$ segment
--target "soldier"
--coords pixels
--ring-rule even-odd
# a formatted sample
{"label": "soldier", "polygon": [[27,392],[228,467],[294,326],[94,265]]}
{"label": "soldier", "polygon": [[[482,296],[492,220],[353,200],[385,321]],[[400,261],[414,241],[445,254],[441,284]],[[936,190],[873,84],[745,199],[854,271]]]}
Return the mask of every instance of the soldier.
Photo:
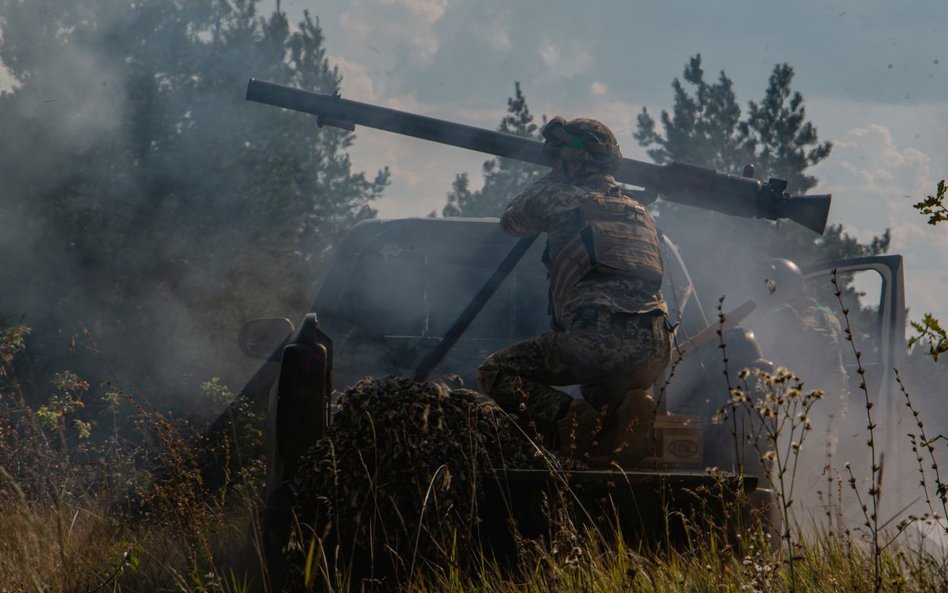
{"label": "soldier", "polygon": [[819,303],[808,294],[804,278],[798,266],[789,259],[776,258],[759,265],[751,274],[751,296],[758,305],[758,309],[747,321],[747,326],[753,330],[765,358],[796,373],[812,387],[839,397],[845,407],[847,388],[847,377],[842,360],[843,334],[840,322],[831,309]]}
{"label": "soldier", "polygon": [[[533,424],[548,445],[581,457],[587,453],[612,455],[622,463],[633,463],[647,454],[655,402],[646,392],[670,361],[671,345],[666,306],[660,291],[663,272],[658,231],[649,212],[618,185],[612,176],[622,158],[615,137],[605,125],[592,119],[566,120],[556,117],[543,128],[544,152],[554,169],[511,201],[500,220],[503,231],[521,238],[547,232],[547,247],[543,257],[550,277],[549,302],[554,331],[514,344],[488,357],[478,371],[481,389],[526,425]],[[575,399],[552,386],[581,385],[582,398]]]}

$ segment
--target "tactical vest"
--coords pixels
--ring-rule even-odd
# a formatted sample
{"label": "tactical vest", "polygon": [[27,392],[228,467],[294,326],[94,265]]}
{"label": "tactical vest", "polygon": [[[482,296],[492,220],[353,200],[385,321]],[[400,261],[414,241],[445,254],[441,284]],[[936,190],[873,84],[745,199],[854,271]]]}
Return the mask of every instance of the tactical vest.
{"label": "tactical vest", "polygon": [[[592,273],[613,274],[644,280],[649,290],[659,290],[662,282],[663,270],[658,233],[653,219],[643,205],[623,195],[617,189],[616,193],[590,192],[581,206],[565,214],[562,220],[566,227],[566,232],[549,232],[548,252],[551,304],[557,309],[574,286]],[[555,315],[558,320],[560,311],[554,310]]]}

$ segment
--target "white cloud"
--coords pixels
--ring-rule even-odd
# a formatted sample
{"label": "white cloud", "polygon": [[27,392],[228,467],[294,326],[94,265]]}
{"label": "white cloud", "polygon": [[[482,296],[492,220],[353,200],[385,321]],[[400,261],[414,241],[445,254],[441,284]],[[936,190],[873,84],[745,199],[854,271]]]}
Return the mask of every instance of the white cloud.
{"label": "white cloud", "polygon": [[429,23],[433,23],[442,17],[445,11],[447,4],[446,0],[381,0],[381,4],[387,4],[402,5],[409,9],[413,14],[425,18]]}
{"label": "white cloud", "polygon": [[541,44],[537,50],[542,59],[554,77],[568,77],[576,75],[587,70],[593,62],[593,58],[583,46],[575,41],[571,41],[566,48],[561,48],[548,41]]}
{"label": "white cloud", "polygon": [[445,197],[457,173],[466,171],[472,176],[472,184],[476,187],[480,185],[479,175],[482,162],[490,157],[482,154],[458,148],[451,148],[425,141],[402,137],[380,131],[360,129],[358,140],[349,151],[355,168],[371,172],[387,165],[391,167],[391,184],[380,201],[375,204],[381,218],[392,218],[424,216],[433,210],[440,212],[445,203]]}
{"label": "white cloud", "polygon": [[854,182],[859,191],[868,196],[886,199],[895,196],[911,195],[928,181],[930,162],[929,156],[921,151],[913,148],[900,148],[896,146],[889,128],[881,124],[871,124],[867,127],[851,130],[847,136],[835,142],[836,164],[846,170],[852,177],[850,183]]}
{"label": "white cloud", "polygon": [[448,4],[447,0],[352,0],[351,5],[340,17],[340,24],[348,35],[357,37],[367,47],[372,47],[381,52],[388,52],[401,47],[407,48],[410,60],[417,65],[423,65],[429,63],[439,48],[439,41],[432,28],[444,14]]}
{"label": "white cloud", "polygon": [[[392,169],[392,182],[381,201],[375,204],[381,217],[390,218],[425,215],[432,210],[440,211],[445,202],[445,196],[458,172],[468,172],[473,188],[482,184],[481,165],[489,155],[398,136],[390,133],[358,128],[359,137],[350,150],[354,166],[361,170],[373,171],[387,165]],[[644,151],[631,138],[639,105],[602,98],[591,102],[578,98],[569,104],[560,104],[561,113],[569,117],[591,117],[603,121],[615,132],[627,157],[645,159]],[[378,103],[387,107],[440,118],[494,130],[504,112],[502,104],[490,109],[462,109],[452,105],[423,103],[411,95],[382,97]],[[554,113],[544,101],[530,106],[539,120],[539,113]]]}
{"label": "white cloud", "polygon": [[512,48],[514,40],[511,35],[511,28],[517,28],[515,15],[511,5],[504,1],[490,0],[481,0],[477,3],[472,3],[465,5],[457,3],[451,6],[450,13],[445,20],[451,21],[442,32],[446,35],[445,42],[455,42],[459,33],[472,32],[473,36],[481,40],[491,49],[500,52],[506,52]]}
{"label": "white cloud", "polygon": [[366,68],[362,65],[338,56],[329,55],[328,58],[331,64],[337,66],[342,77],[342,91],[346,98],[362,101],[377,101],[379,96],[372,79],[369,75]]}
{"label": "white cloud", "polygon": [[861,239],[865,240],[887,228],[891,229],[892,239],[890,252],[904,254],[906,267],[906,298],[913,318],[919,318],[922,312],[931,311],[941,318],[948,319],[948,304],[941,297],[948,285],[948,272],[943,264],[948,248],[948,228],[930,226],[912,205],[934,191],[936,180],[931,167],[932,156],[917,148],[900,146],[893,138],[892,130],[885,125],[875,123],[853,129],[835,141],[832,156],[813,170],[821,181],[821,187],[834,192],[834,219],[841,221]]}
{"label": "white cloud", "polygon": [[[360,127],[357,131],[358,139],[349,150],[355,169],[372,172],[388,165],[391,170],[391,184],[380,201],[375,204],[381,218],[424,216],[433,210],[440,212],[445,202],[445,196],[458,172],[468,172],[474,187],[481,185],[481,165],[490,155]],[[460,109],[451,105],[423,103],[410,94],[373,99],[377,104],[395,109],[485,128],[494,129],[505,112],[501,105],[491,109]],[[358,66],[353,64],[354,71],[358,73]]]}
{"label": "white cloud", "polygon": [[[573,4],[558,6],[554,16],[540,2],[512,3],[499,0],[345,0],[320,9],[328,41],[344,76],[344,95],[402,109],[489,128],[498,124],[512,80],[520,81],[533,113],[600,119],[614,130],[626,156],[647,160],[644,150],[631,138],[642,103],[655,115],[670,104],[669,81],[695,51],[660,35],[658,24],[666,19],[665,9],[640,16],[640,33],[631,39],[616,33],[616,26],[627,21],[625,8],[613,7],[607,20],[585,18],[588,12]],[[735,82],[741,104],[758,95],[774,63],[787,61],[798,71],[794,86],[805,95],[808,118],[818,127],[821,138],[834,140],[832,156],[811,171],[821,181],[815,192],[833,192],[832,223],[842,223],[863,242],[891,227],[893,235],[892,252],[905,255],[909,303],[915,313],[927,308],[938,314],[938,299],[947,287],[941,261],[948,248],[947,229],[931,227],[910,205],[934,190],[935,182],[948,174],[948,156],[943,148],[948,128],[948,105],[942,95],[931,96],[917,80],[899,87],[897,101],[892,99],[892,86],[859,82],[862,70],[873,67],[870,59],[841,79],[839,71],[854,65],[852,44],[836,44],[830,53],[799,52],[799,46],[771,44],[769,52],[751,58],[731,50],[758,41],[759,34],[743,28],[721,46],[720,39],[701,38],[709,76],[724,67]],[[474,187],[480,183],[480,164],[487,156],[360,129],[360,139],[353,147],[353,160],[367,170],[391,164],[394,182],[379,206],[384,216],[421,215],[441,205],[456,171],[469,171]],[[839,39],[866,39],[865,30],[853,29],[850,17],[822,22],[828,27],[842,28]],[[928,58],[923,69],[924,80],[943,78],[945,65],[933,66]],[[726,18],[709,8],[703,22]],[[913,25],[911,40],[923,39],[922,30]],[[310,0],[284,0],[301,7]],[[745,44],[732,43],[743,34]],[[912,93],[912,102],[900,97]],[[939,315],[948,320],[948,309]]]}
{"label": "white cloud", "polygon": [[503,22],[493,22],[488,26],[477,32],[487,43],[490,47],[496,50],[509,50],[512,46],[510,34]]}
{"label": "white cloud", "polygon": [[852,129],[841,138],[835,140],[831,157],[813,169],[814,173],[821,181],[821,187],[829,189],[834,193],[834,210],[845,213],[847,220],[858,226],[885,224],[891,226],[902,221],[901,212],[918,216],[906,202],[923,195],[932,186],[931,163],[930,155],[916,148],[896,145],[889,127],[875,123],[864,127]]}
{"label": "white cloud", "polygon": [[0,92],[7,90],[12,90],[16,82],[12,75],[9,72],[1,63],[0,65]]}

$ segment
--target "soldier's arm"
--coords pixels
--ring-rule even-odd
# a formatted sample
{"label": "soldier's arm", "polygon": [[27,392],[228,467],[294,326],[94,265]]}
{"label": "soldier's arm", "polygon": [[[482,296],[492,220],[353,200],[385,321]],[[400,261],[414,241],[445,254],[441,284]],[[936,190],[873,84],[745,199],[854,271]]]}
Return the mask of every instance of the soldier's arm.
{"label": "soldier's arm", "polygon": [[582,190],[553,180],[550,176],[545,176],[527,187],[522,193],[515,197],[507,207],[501,218],[500,224],[503,231],[509,235],[524,237],[534,236],[545,230],[549,219],[552,215],[575,208],[579,205],[584,194]]}
{"label": "soldier's arm", "polygon": [[506,208],[500,220],[501,229],[507,234],[515,236],[526,237],[537,235],[544,230],[544,219],[538,216],[538,204],[542,199],[542,195],[553,183],[549,176],[545,176],[529,186],[522,192],[513,198]]}

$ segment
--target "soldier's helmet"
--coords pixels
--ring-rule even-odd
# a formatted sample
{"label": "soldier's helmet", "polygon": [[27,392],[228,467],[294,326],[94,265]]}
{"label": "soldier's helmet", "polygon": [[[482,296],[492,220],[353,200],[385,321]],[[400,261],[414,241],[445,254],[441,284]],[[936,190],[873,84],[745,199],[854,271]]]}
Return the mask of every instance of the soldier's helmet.
{"label": "soldier's helmet", "polygon": [[806,293],[804,277],[800,269],[792,260],[782,258],[773,258],[756,266],[750,274],[751,297],[756,301],[759,306],[774,306],[786,303]]}
{"label": "soldier's helmet", "polygon": [[606,172],[614,172],[623,158],[615,137],[608,127],[596,120],[587,118],[579,118],[568,121],[558,116],[550,120],[543,128],[541,133],[545,140],[544,147],[544,155],[551,160],[579,161],[593,165]]}

